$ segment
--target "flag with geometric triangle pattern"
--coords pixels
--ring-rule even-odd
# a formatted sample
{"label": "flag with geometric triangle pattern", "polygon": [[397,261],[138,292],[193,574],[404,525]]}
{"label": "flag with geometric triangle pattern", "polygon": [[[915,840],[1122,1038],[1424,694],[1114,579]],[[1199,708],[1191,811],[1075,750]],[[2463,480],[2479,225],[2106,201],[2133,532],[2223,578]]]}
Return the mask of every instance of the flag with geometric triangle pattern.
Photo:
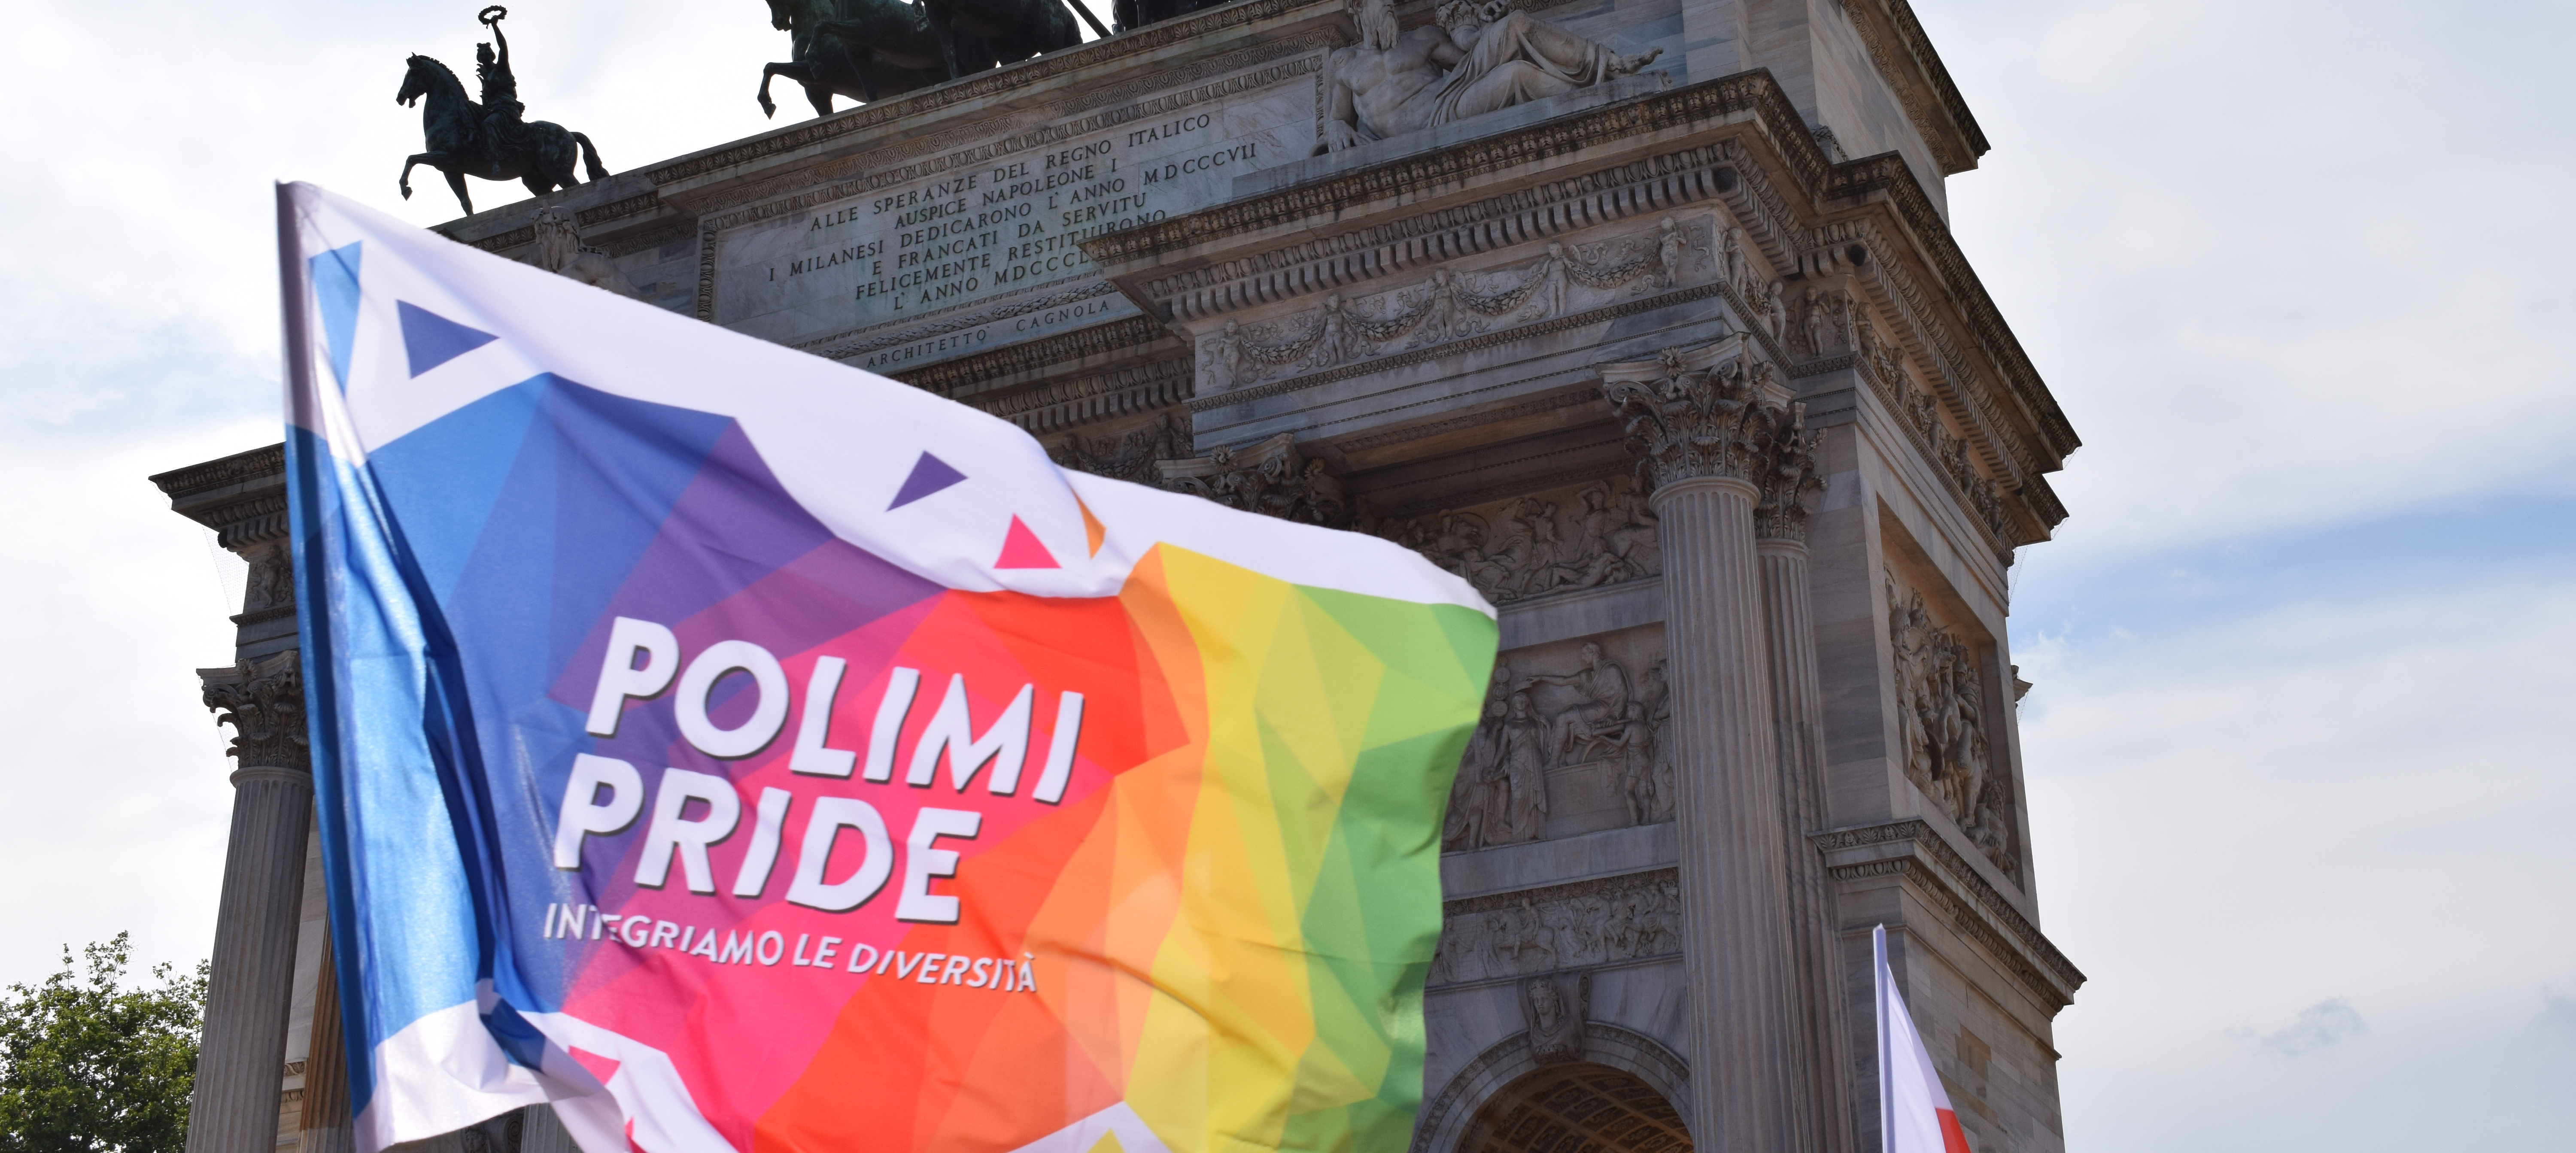
{"label": "flag with geometric triangle pattern", "polygon": [[1016,425],[929,393],[480,252],[300,184],[279,195],[289,372],[288,460],[312,759],[359,1149],[367,1153],[547,1101],[588,1153],[793,1150],[1129,1153],[1402,1148],[1422,1092],[1422,985],[1441,921],[1437,855],[1442,809],[1495,655],[1493,612],[1467,585],[1399,546],[1060,468]]}

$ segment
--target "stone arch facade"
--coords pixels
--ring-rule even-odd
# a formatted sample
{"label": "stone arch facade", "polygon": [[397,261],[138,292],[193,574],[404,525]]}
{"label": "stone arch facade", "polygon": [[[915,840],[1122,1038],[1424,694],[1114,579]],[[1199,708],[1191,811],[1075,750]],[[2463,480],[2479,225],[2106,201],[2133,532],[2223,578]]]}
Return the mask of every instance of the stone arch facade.
{"label": "stone arch facade", "polygon": [[[1495,1044],[1458,1072],[1442,1090],[1425,1103],[1410,1153],[1460,1153],[1461,1143],[1481,1109],[1524,1078],[1558,1064],[1538,1061],[1525,1031]],[[1630,1075],[1662,1096],[1686,1129],[1690,1124],[1688,1063],[1655,1039],[1619,1026],[1595,1020],[1584,1024],[1584,1044],[1578,1060]]]}

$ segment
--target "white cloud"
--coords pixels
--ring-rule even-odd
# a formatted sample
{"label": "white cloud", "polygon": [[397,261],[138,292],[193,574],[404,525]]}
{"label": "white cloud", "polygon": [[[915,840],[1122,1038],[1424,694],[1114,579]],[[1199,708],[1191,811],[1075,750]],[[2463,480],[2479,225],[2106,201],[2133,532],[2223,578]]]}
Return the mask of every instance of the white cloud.
{"label": "white cloud", "polygon": [[2292,1022],[2283,1028],[2259,1035],[2252,1029],[2228,1030],[2230,1037],[2256,1042],[2260,1047],[2287,1057],[2297,1057],[2309,1052],[2333,1047],[2368,1033],[2368,1025],[2346,999],[2338,997],[2319,1002],[2302,1010]]}
{"label": "white cloud", "polygon": [[2576,999],[2545,990],[2542,996],[2543,1008],[2534,1021],[2543,1033],[2564,1040],[2576,1041]]}

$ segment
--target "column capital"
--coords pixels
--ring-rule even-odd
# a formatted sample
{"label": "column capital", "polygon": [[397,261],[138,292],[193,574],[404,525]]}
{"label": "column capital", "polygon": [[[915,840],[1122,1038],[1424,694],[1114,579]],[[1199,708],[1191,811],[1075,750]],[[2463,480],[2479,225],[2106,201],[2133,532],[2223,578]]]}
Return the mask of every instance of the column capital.
{"label": "column capital", "polygon": [[1757,489],[1756,533],[1759,538],[1804,541],[1807,520],[1824,486],[1814,467],[1824,433],[1805,429],[1803,404],[1788,401],[1788,390],[1777,382],[1771,364],[1755,357],[1749,343],[1740,334],[1699,348],[1667,348],[1654,359],[1599,365],[1604,393],[1627,432],[1627,447],[1638,456],[1650,490],[1701,477],[1741,480]]}
{"label": "column capital", "polygon": [[1769,410],[1765,437],[1756,457],[1757,473],[1752,478],[1762,493],[1753,513],[1757,539],[1805,543],[1809,519],[1826,487],[1817,467],[1817,457],[1826,436],[1825,430],[1806,430],[1803,402]]}
{"label": "column capital", "polygon": [[310,765],[299,651],[290,649],[259,658],[245,659],[232,666],[199,670],[205,706],[217,713],[216,724],[231,724],[237,730],[228,752],[242,769],[267,768],[309,773]]}

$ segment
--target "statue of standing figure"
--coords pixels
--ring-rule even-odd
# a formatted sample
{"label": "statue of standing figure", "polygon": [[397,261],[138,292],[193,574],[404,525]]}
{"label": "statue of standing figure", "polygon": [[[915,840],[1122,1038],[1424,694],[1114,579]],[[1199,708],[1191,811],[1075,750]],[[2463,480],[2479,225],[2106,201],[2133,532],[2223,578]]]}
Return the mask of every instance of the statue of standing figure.
{"label": "statue of standing figure", "polygon": [[1542,837],[1550,805],[1545,774],[1549,765],[1544,724],[1535,711],[1528,692],[1513,693],[1498,743],[1499,771],[1507,799],[1506,819],[1499,828],[1487,828],[1487,843],[1536,841]]}
{"label": "statue of standing figure", "polygon": [[1556,95],[1636,72],[1660,54],[1660,47],[1639,55],[1623,55],[1552,23],[1505,9],[1501,0],[1448,0],[1439,8],[1437,24],[1402,32],[1392,0],[1350,0],[1362,44],[1336,50],[1327,65],[1325,147],[1334,151]]}

